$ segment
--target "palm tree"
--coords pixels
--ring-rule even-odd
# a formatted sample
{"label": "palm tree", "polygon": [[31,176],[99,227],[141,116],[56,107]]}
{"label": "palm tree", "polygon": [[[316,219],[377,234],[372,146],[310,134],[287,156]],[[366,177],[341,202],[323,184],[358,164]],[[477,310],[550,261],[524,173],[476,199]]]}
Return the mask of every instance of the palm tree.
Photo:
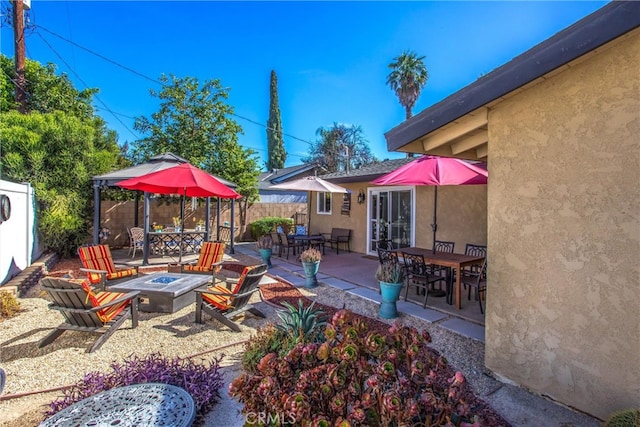
{"label": "palm tree", "polygon": [[403,52],[387,66],[392,70],[387,78],[387,83],[399,98],[400,104],[405,107],[406,119],[412,118],[412,109],[416,102],[422,89],[426,84],[429,77],[427,69],[423,61],[424,56],[418,57],[416,53],[408,50]]}

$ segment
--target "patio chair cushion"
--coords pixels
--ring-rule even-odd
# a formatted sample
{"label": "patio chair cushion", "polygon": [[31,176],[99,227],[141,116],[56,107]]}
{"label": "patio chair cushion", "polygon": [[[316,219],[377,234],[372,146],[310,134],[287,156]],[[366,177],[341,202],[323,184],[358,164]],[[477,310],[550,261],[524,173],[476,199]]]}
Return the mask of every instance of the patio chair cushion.
{"label": "patio chair cushion", "polygon": [[196,265],[190,265],[188,264],[183,266],[183,271],[188,272],[190,271],[195,272],[208,272],[212,271],[219,272],[221,265],[216,265],[214,270],[214,264],[222,261],[226,247],[226,243],[214,242],[206,242],[202,245]]}
{"label": "patio chair cushion", "polygon": [[[228,296],[220,295],[209,293],[202,293],[202,298],[208,303],[222,310],[226,310],[230,308],[230,302],[231,298]],[[210,291],[220,293],[231,293],[225,286],[219,285],[207,288]]]}
{"label": "patio chair cushion", "polygon": [[[125,295],[124,293],[110,292],[99,292],[95,293],[88,282],[85,280],[81,280],[81,285],[83,289],[87,294],[87,301],[90,301],[93,307],[99,307]],[[103,309],[96,312],[97,316],[103,323],[107,323],[117,316],[119,313],[129,305],[130,301],[124,301],[124,302]]]}
{"label": "patio chair cushion", "polygon": [[306,226],[302,225],[296,225],[296,230],[295,234],[298,235],[307,235],[307,230]]}
{"label": "patio chair cushion", "polygon": [[[213,292],[231,294],[237,294],[242,286],[245,278],[249,273],[260,265],[253,265],[251,266],[245,266],[238,279],[232,279],[235,286],[230,291],[225,285],[216,285],[207,289]],[[232,307],[231,303],[232,301],[232,297],[224,295],[219,295],[207,293],[202,293],[202,298],[207,302],[222,310],[226,310]]]}
{"label": "patio chair cushion", "polygon": [[[84,266],[89,269],[106,271],[106,280],[112,280],[137,275],[137,269],[133,268],[117,270],[116,268],[108,245],[94,245],[92,246],[80,247],[78,251],[81,260]],[[88,278],[92,284],[97,284],[101,283],[101,273],[88,272]]]}

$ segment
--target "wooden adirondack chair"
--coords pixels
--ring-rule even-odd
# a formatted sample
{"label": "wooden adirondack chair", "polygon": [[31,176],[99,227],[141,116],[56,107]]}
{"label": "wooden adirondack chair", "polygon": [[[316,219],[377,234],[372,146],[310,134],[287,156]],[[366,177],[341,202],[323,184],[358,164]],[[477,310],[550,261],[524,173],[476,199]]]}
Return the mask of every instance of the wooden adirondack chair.
{"label": "wooden adirondack chair", "polygon": [[110,292],[94,292],[87,281],[83,280],[46,277],[40,281],[42,289],[46,291],[52,301],[48,308],[60,311],[65,321],[40,341],[39,348],[50,344],[63,333],[68,330],[99,333],[101,335],[87,351],[89,353],[99,349],[110,336],[123,324],[126,319],[131,318],[133,328],[137,327],[138,322],[137,299],[139,292],[122,293]]}
{"label": "wooden adirondack chair", "polygon": [[84,268],[79,269],[87,273],[90,283],[94,285],[99,285],[103,290],[110,282],[114,282],[124,278],[130,278],[138,276],[138,268],[136,267],[121,269],[116,268],[108,245],[93,245],[91,246],[83,246],[78,249],[78,253]]}
{"label": "wooden adirondack chair", "polygon": [[248,302],[252,294],[258,290],[258,285],[267,270],[267,265],[263,264],[259,265],[245,267],[238,280],[233,286],[231,290],[221,285],[217,285],[204,289],[196,289],[196,323],[203,323],[202,314],[203,311],[230,328],[234,331],[241,332],[240,328],[232,319],[247,311],[258,317],[264,318],[265,315]]}
{"label": "wooden adirondack chair", "polygon": [[219,272],[223,261],[224,252],[226,248],[226,244],[221,242],[204,242],[201,247],[198,260],[195,264],[182,264],[182,272],[186,273],[215,274]]}

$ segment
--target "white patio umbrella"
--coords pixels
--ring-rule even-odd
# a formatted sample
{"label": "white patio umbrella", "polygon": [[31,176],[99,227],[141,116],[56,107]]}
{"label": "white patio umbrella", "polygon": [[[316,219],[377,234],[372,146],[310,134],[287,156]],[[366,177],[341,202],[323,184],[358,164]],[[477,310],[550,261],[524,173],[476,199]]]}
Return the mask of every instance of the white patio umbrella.
{"label": "white patio umbrella", "polygon": [[[315,176],[309,176],[302,178],[285,182],[270,187],[270,189],[295,190],[301,191],[316,192],[345,193],[350,193],[350,190],[322,179]],[[311,197],[309,193],[308,198],[308,228],[307,232],[310,232]]]}

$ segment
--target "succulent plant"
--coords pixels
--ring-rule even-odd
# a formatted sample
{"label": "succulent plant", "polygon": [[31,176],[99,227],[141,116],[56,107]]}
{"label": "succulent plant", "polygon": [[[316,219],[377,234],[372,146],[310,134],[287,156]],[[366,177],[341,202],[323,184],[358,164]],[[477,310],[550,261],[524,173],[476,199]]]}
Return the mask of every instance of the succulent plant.
{"label": "succulent plant", "polygon": [[256,247],[259,249],[271,249],[273,246],[273,242],[272,238],[268,235],[261,235],[256,242]]}
{"label": "succulent plant", "polygon": [[378,267],[375,275],[377,280],[388,283],[401,283],[404,278],[404,271],[402,267],[399,263],[391,261],[386,261],[381,264]]}
{"label": "succulent plant", "polygon": [[281,304],[289,310],[280,310],[276,313],[282,322],[275,326],[295,339],[298,342],[316,342],[322,335],[323,329],[326,325],[324,313],[320,310],[314,308],[315,302],[313,302],[305,308],[302,299],[298,299],[298,308],[285,301]]}
{"label": "succulent plant", "polygon": [[[380,426],[509,425],[505,420],[487,420],[483,418],[482,406],[474,397],[462,374],[450,368],[443,357],[425,345],[432,340],[427,332],[395,323],[384,333],[367,330],[367,324],[348,310],[337,311],[325,327],[324,343],[298,342],[284,357],[275,353],[266,354],[259,362],[255,373],[245,372],[231,382],[228,393],[243,404],[243,413],[274,413],[287,414],[294,418],[290,424],[320,426]],[[289,313],[303,309],[300,303],[297,309],[289,304]],[[288,323],[298,325],[298,320]]]}
{"label": "succulent plant", "polygon": [[321,252],[317,249],[313,248],[309,248],[304,251],[300,254],[300,258],[301,262],[306,262],[313,263],[321,261],[322,257],[322,256]]}

